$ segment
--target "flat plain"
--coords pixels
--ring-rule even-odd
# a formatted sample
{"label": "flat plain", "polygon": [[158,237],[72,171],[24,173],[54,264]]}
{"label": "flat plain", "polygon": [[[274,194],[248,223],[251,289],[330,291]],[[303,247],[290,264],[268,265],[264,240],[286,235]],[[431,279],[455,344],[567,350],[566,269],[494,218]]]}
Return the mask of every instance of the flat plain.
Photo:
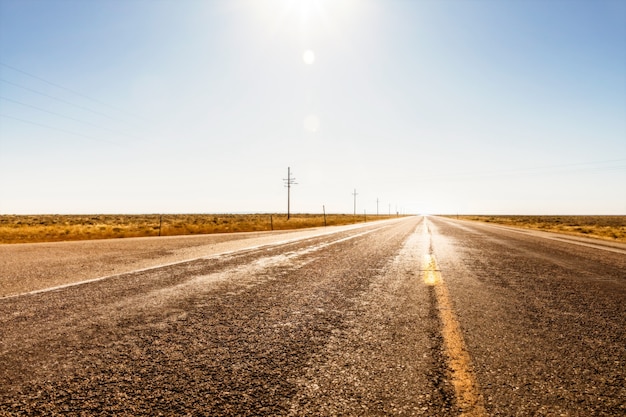
{"label": "flat plain", "polygon": [[343,225],[390,218],[396,216],[389,216],[333,214],[293,214],[288,221],[286,214],[108,214],[81,215],[0,215],[0,243],[29,243],[135,237],[188,235],[239,232],[249,232],[273,230],[288,230],[323,226]]}
{"label": "flat plain", "polygon": [[463,220],[469,220],[518,227],[528,229],[539,230],[600,239],[622,242],[626,242],[626,216],[622,215],[590,216],[592,215],[574,215],[550,216],[544,215],[540,216],[524,215],[462,215],[460,216],[445,216],[451,218],[455,218]]}

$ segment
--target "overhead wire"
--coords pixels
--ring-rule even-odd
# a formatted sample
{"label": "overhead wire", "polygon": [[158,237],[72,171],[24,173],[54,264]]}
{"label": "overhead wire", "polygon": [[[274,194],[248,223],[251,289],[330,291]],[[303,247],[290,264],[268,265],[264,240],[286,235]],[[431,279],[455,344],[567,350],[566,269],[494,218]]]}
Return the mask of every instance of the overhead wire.
{"label": "overhead wire", "polygon": [[119,121],[127,123],[127,121],[92,109],[85,106],[79,105],[63,99],[51,95],[19,84],[0,78],[0,82],[2,82],[37,94],[57,101],[91,113],[108,118],[112,120]]}
{"label": "overhead wire", "polygon": [[51,111],[16,100],[0,95],[0,99],[43,112],[59,117],[63,118],[88,125],[94,127],[101,129],[120,135],[136,139],[141,139],[134,136],[112,129],[89,122],[55,112]]}
{"label": "overhead wire", "polygon": [[[88,106],[82,105],[30,87],[22,85],[0,77],[0,82],[19,88],[56,101],[64,104],[116,122],[120,122],[127,125],[131,123],[129,120],[100,111]],[[115,110],[120,113],[140,119],[145,120],[145,119],[77,91],[2,62],[0,62],[0,66],[4,67],[23,74],[57,88],[86,99],[105,107]],[[81,119],[45,109],[34,105],[13,99],[5,96],[0,96],[3,100],[27,107],[65,119],[91,126],[100,129],[122,136],[139,140],[144,140],[134,135],[130,134]],[[31,120],[29,120],[3,113],[2,116],[6,118],[15,120],[37,126],[87,138],[93,140],[98,140],[109,143],[119,145],[118,142],[105,139],[99,139],[93,136],[83,134]]]}
{"label": "overhead wire", "polygon": [[554,165],[506,170],[481,171],[475,172],[461,172],[442,175],[422,177],[422,179],[431,180],[454,180],[475,178],[485,178],[507,176],[523,176],[542,175],[563,174],[579,172],[606,171],[626,170],[626,159],[611,159],[613,160],[593,161]]}
{"label": "overhead wire", "polygon": [[104,102],[100,100],[59,84],[46,79],[8,64],[0,62],[0,66],[2,66],[23,74],[43,82],[55,87],[66,91],[98,104],[109,108],[114,110],[118,112],[138,119],[145,120],[143,117],[139,116],[117,107]]}
{"label": "overhead wire", "polygon": [[105,142],[119,146],[121,146],[120,143],[109,140],[87,135],[48,125],[37,122],[16,117],[0,113],[0,117],[15,120],[24,123],[46,128],[58,131],[76,136],[82,137],[96,141]]}

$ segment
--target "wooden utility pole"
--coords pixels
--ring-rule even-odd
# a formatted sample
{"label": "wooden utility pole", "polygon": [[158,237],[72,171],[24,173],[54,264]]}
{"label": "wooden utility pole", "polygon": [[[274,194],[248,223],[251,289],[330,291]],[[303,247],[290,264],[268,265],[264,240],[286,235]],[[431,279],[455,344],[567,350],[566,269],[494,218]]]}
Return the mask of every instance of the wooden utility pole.
{"label": "wooden utility pole", "polygon": [[355,188],[353,193],[354,201],[354,211],[353,215],[356,216],[356,196],[358,195],[356,191],[356,190]]}
{"label": "wooden utility pole", "polygon": [[287,220],[291,219],[290,218],[290,191],[291,185],[293,185],[298,184],[295,182],[295,178],[291,177],[290,167],[288,167],[288,175],[286,179],[282,180],[285,181],[285,185],[288,189],[288,197],[287,216]]}
{"label": "wooden utility pole", "polygon": [[377,210],[376,215],[379,216],[379,200],[377,197]]}

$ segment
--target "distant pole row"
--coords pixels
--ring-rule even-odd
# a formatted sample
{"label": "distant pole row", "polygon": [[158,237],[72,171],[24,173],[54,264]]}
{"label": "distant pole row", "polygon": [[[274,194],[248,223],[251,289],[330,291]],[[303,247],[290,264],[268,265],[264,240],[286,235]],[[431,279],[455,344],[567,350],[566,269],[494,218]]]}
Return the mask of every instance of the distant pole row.
{"label": "distant pole row", "polygon": [[[285,186],[287,189],[287,220],[291,219],[290,218],[290,190],[292,185],[296,185],[295,179],[291,173],[290,166],[288,169],[287,178],[284,178]],[[354,189],[352,194],[353,196],[353,215],[356,216],[357,200],[356,198],[358,194],[356,189]],[[379,216],[379,197],[376,200],[376,215]],[[389,215],[391,215],[391,204],[389,204]],[[324,216],[325,218],[325,206],[323,206]],[[396,207],[396,214],[398,214],[397,205]]]}
{"label": "distant pole row", "polygon": [[283,179],[288,190],[287,214],[287,220],[291,219],[290,218],[290,191],[291,185],[293,185],[298,184],[294,181],[296,179],[291,176],[290,167],[288,167],[288,174],[286,179]]}

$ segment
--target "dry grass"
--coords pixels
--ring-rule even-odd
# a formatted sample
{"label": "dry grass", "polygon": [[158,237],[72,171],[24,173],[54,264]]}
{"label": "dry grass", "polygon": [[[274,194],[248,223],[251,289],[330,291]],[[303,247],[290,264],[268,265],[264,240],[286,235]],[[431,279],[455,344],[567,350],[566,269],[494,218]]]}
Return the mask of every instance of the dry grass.
{"label": "dry grass", "polygon": [[[289,221],[284,214],[182,214],[161,215],[0,215],[0,243],[25,243],[116,238],[133,237],[182,235],[239,232],[295,229],[324,226],[324,218],[322,214],[294,214]],[[363,216],[357,216],[337,214],[327,214],[326,219],[327,225],[340,225],[361,222],[365,220]],[[367,216],[367,221],[387,219],[391,216]]]}
{"label": "dry grass", "polygon": [[[529,216],[507,215],[496,215],[492,216],[482,215],[464,215],[457,218],[468,220],[472,220],[538,230],[562,233],[572,235],[589,237],[622,242],[626,242],[626,216]],[[456,218],[458,216],[447,216]]]}

